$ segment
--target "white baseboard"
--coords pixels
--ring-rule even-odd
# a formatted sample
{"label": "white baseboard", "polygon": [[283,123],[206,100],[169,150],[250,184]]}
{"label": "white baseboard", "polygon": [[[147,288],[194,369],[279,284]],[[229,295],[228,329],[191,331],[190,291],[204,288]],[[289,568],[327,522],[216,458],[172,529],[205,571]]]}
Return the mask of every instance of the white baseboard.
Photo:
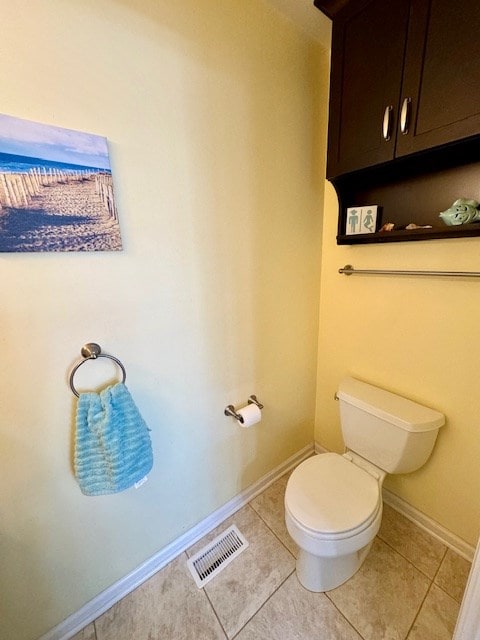
{"label": "white baseboard", "polygon": [[405,501],[388,490],[383,487],[383,498],[384,502],[396,510],[422,529],[454,551],[462,557],[471,562],[474,556],[475,548],[453,533],[448,530],[437,522],[427,516]]}
{"label": "white baseboard", "polygon": [[318,454],[325,453],[327,453],[329,450],[320,445],[319,443],[315,442],[314,445],[315,452]]}
{"label": "white baseboard", "polygon": [[[39,640],[68,640],[101,615],[129,593],[139,586],[183,552],[266,489],[279,478],[313,453],[324,453],[328,450],[316,443],[305,447],[256,482],[164,548],[126,576],[115,583],[41,637]],[[384,502],[395,509],[428,533],[469,561],[473,558],[475,549],[457,536],[388,490],[383,489]]]}
{"label": "white baseboard", "polygon": [[41,637],[39,640],[68,640],[110,608],[116,603],[161,569],[204,536],[245,505],[288,471],[296,466],[314,452],[314,445],[310,444],[302,449],[210,515],[149,559],[126,576],[115,583]]}

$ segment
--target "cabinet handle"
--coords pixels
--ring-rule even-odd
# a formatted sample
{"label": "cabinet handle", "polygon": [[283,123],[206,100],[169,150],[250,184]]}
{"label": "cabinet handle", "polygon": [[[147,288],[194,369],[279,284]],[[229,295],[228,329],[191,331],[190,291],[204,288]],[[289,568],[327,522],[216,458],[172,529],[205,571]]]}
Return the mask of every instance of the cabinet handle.
{"label": "cabinet handle", "polygon": [[391,118],[393,111],[393,107],[390,105],[385,108],[382,127],[382,134],[385,141],[389,141],[391,137]]}
{"label": "cabinet handle", "polygon": [[409,131],[410,107],[411,103],[411,99],[412,98],[408,97],[404,99],[402,106],[400,118],[400,130],[403,135],[407,135]]}

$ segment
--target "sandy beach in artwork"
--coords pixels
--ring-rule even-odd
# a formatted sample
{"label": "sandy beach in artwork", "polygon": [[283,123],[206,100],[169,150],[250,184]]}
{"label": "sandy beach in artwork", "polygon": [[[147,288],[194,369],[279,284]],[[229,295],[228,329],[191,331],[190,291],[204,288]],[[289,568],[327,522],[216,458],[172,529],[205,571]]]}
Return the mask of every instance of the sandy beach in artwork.
{"label": "sandy beach in artwork", "polygon": [[116,251],[122,248],[120,232],[113,197],[113,187],[104,185],[105,178],[111,182],[111,177],[89,172],[77,177],[57,175],[44,180],[36,179],[34,174],[8,174],[0,172],[0,252],[60,251]]}

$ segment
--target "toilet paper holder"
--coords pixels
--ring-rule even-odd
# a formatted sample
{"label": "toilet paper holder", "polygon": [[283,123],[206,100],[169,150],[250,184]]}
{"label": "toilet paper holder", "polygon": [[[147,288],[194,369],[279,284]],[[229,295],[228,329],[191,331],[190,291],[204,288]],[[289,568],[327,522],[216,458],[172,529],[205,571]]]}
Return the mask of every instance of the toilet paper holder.
{"label": "toilet paper holder", "polygon": [[[224,415],[233,417],[237,420],[242,423],[244,422],[243,416],[237,413],[233,405],[228,405],[224,411]],[[248,404],[253,404],[257,405],[260,410],[264,408],[264,405],[260,403],[255,395],[251,395],[248,399]]]}

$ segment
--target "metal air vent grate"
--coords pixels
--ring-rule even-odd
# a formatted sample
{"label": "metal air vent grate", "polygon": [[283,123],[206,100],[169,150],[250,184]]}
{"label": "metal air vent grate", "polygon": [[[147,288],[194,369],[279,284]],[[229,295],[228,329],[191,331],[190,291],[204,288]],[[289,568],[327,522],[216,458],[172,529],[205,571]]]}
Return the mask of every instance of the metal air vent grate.
{"label": "metal air vent grate", "polygon": [[187,561],[188,567],[198,587],[201,588],[206,584],[222,570],[243,551],[248,547],[248,543],[234,524],[225,531]]}

